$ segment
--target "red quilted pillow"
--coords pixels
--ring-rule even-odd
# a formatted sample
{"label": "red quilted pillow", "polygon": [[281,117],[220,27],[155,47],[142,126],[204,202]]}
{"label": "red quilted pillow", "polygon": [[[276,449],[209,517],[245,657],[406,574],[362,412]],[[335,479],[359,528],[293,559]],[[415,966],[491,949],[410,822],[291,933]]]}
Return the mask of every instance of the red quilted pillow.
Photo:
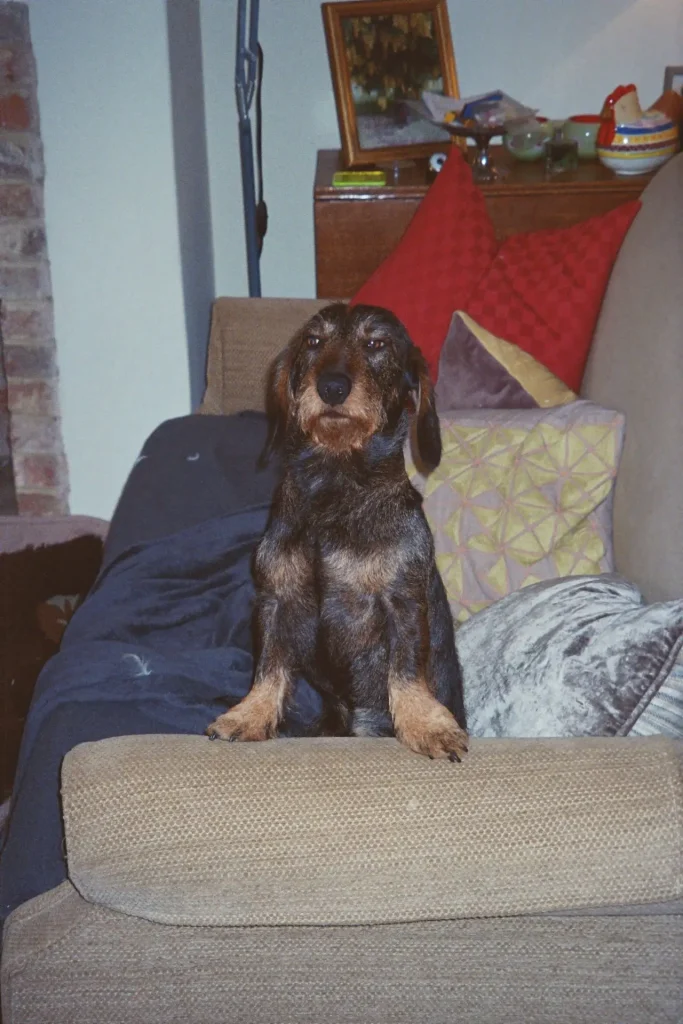
{"label": "red quilted pillow", "polygon": [[390,309],[402,320],[412,339],[421,348],[435,379],[440,350],[446,336],[454,309],[468,309],[468,301],[482,275],[489,269],[497,248],[494,229],[487,212],[482,193],[472,181],[471,170],[458,148],[453,146],[446,162],[420,204],[398,245],[354,296],[351,302],[379,305]]}
{"label": "red quilted pillow", "polygon": [[564,229],[546,230],[512,236],[503,243],[487,272],[480,280],[464,309],[480,324],[494,334],[516,344],[543,364],[573,390],[579,389],[595,326],[612,267],[627,231],[641,204],[635,199],[607,213]]}

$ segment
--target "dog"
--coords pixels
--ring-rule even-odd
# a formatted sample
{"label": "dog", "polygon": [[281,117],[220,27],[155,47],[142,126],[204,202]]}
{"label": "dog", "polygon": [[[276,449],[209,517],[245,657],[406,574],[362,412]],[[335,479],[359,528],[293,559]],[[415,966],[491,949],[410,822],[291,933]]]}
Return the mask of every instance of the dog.
{"label": "dog", "polygon": [[405,469],[404,448],[411,420],[415,425],[417,453],[426,469],[437,468],[441,457],[441,436],[427,364],[398,318],[382,307],[336,303],[324,308],[304,325],[269,369],[266,398],[269,428],[264,457],[282,452],[284,472],[274,497],[269,523],[255,554],[257,668],[250,693],[206,729],[211,739],[257,741],[276,736],[293,683],[300,674],[322,694],[324,710],[318,731],[324,735],[395,736],[411,750],[430,757],[460,761],[467,751],[465,711],[450,608],[435,560],[433,540],[417,490],[411,485]]}

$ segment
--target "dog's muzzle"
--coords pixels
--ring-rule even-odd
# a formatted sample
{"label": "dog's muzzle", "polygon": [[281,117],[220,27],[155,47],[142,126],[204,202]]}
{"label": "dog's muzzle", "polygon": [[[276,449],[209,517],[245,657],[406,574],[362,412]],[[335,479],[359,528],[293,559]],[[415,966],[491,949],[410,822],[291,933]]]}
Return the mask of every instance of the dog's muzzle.
{"label": "dog's muzzle", "polygon": [[328,371],[320,375],[317,384],[317,391],[322,401],[331,406],[341,405],[347,399],[352,387],[352,382],[349,376],[344,373]]}

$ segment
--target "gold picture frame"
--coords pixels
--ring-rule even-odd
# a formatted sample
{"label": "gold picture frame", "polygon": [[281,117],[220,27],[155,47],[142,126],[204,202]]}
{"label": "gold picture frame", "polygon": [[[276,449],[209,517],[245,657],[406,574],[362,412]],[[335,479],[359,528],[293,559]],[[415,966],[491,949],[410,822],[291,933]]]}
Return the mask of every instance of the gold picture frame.
{"label": "gold picture frame", "polygon": [[452,144],[447,132],[414,112],[404,101],[419,99],[424,88],[449,96],[460,97],[446,0],[344,0],[340,2],[326,2],[321,5],[345,166],[352,168],[428,156]]}

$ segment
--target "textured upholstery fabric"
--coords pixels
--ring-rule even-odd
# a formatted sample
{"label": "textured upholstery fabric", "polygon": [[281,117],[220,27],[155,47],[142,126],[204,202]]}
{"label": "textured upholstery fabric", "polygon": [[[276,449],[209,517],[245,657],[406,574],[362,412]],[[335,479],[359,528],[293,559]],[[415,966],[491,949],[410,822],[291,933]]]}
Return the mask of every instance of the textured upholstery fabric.
{"label": "textured upholstery fabric", "polygon": [[123,737],[79,746],[66,756],[63,771],[63,799],[70,880],[86,899],[132,915],[173,925],[257,925],[362,924],[492,916],[676,899],[682,895],[683,815],[675,744],[671,740],[583,741],[478,741],[462,766],[430,761],[406,750],[394,740],[325,739],[227,745],[196,737]]}
{"label": "textured upholstery fabric", "polygon": [[513,235],[504,241],[489,269],[464,307],[477,322],[495,334],[517,344],[543,364],[570,388],[577,390],[580,385],[607,282],[624,237],[641,205],[636,199],[605,214],[566,228]]}
{"label": "textured upholstery fabric", "polygon": [[683,277],[683,154],[677,155],[659,171],[642,195],[643,207],[630,230],[619,255],[605,297],[583,384],[583,393],[592,400],[625,413],[627,428],[623,457],[615,490],[614,515],[614,541],[616,565],[620,573],[639,587],[649,601],[679,598],[683,592],[683,444],[683,303],[680,290]]}
{"label": "textured upholstery fabric", "polygon": [[424,510],[434,535],[437,564],[443,578],[454,620],[462,621],[509,593],[543,580],[564,576],[611,571],[613,566],[611,536],[612,493],[620,455],[624,425],[622,415],[587,402],[580,401],[548,409],[476,409],[440,415],[443,450],[440,466],[426,477],[419,473],[411,459],[407,458],[408,473],[414,485],[424,496]]}
{"label": "textured upholstery fabric", "polygon": [[306,320],[327,304],[327,300],[263,298],[256,301],[245,298],[219,299],[213,305],[207,369],[207,386],[199,412],[211,414],[228,414],[248,410],[263,411],[265,375],[268,364],[281,350]]}
{"label": "textured upholstery fabric", "polygon": [[360,927],[226,928],[160,926],[87,903],[66,883],[14,912],[6,930],[2,997],[4,1024],[227,1024],[310,1024],[314,1021],[329,1024],[453,1024],[679,1024],[683,993],[683,918],[679,916],[480,919]]}

